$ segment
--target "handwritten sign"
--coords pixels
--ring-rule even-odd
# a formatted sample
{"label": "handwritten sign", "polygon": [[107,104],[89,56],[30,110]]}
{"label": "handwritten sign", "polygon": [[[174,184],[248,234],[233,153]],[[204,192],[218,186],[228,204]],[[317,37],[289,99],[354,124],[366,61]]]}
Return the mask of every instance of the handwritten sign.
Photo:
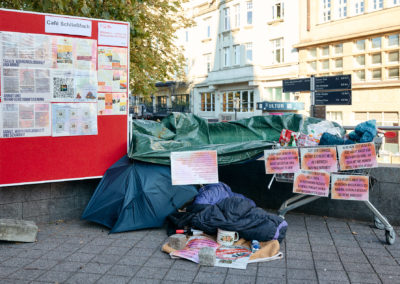
{"label": "handwritten sign", "polygon": [[332,177],[332,189],[331,194],[332,192],[331,199],[351,200],[368,201],[369,197],[369,176],[349,175],[344,175],[332,174],[331,179]]}
{"label": "handwritten sign", "polygon": [[316,148],[300,148],[301,160],[301,169],[304,170],[313,171],[334,172],[338,172],[337,159],[337,153],[335,147],[318,147]]}
{"label": "handwritten sign", "polygon": [[170,157],[171,161],[171,169],[172,185],[201,184],[218,183],[218,170],[217,151],[185,151],[183,152],[172,152]]}
{"label": "handwritten sign", "polygon": [[266,174],[283,173],[291,173],[298,172],[300,168],[299,161],[299,156],[297,148],[291,148],[289,149],[282,149],[264,150],[264,156],[265,162]]}
{"label": "handwritten sign", "polygon": [[127,47],[128,45],[128,41],[129,33],[128,26],[124,24],[115,24],[103,22],[99,22],[98,25],[98,44],[101,45],[119,46],[123,47]]}
{"label": "handwritten sign", "polygon": [[294,174],[293,192],[303,194],[310,195],[314,195],[326,197],[329,195],[330,174],[325,172],[315,172],[301,171]]}
{"label": "handwritten sign", "polygon": [[375,147],[374,143],[362,143],[360,144],[342,145],[338,145],[337,148],[338,148],[339,160],[340,169],[344,171],[347,170],[359,169],[368,168],[373,168],[378,166],[377,163],[376,156]]}

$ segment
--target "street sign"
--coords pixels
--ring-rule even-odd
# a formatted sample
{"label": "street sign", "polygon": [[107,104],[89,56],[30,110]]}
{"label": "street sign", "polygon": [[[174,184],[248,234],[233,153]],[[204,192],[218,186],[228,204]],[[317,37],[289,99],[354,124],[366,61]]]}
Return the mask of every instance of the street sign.
{"label": "street sign", "polygon": [[304,103],[300,102],[273,102],[263,101],[265,102],[261,102],[257,103],[257,109],[260,110],[264,110],[268,111],[275,110],[304,110]]}
{"label": "street sign", "polygon": [[320,92],[315,92],[315,105],[351,105],[351,94],[352,96],[351,90],[343,90],[345,91],[340,91]]}
{"label": "street sign", "polygon": [[310,78],[300,78],[302,79],[283,80],[282,87],[283,85],[283,91],[284,93],[291,92],[310,91]]}
{"label": "street sign", "polygon": [[346,90],[351,89],[351,75],[338,75],[336,76],[331,76],[315,77],[315,89],[316,91],[321,90]]}

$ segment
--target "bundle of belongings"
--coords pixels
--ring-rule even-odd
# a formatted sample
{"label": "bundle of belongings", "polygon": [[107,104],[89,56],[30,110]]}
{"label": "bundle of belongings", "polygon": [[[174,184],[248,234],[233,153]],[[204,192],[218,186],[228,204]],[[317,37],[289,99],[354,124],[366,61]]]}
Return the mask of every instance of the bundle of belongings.
{"label": "bundle of belongings", "polygon": [[[266,260],[274,259],[279,256],[279,243],[284,239],[287,228],[287,222],[282,218],[278,216],[267,212],[261,208],[257,207],[253,201],[240,194],[233,193],[227,184],[220,182],[216,184],[211,184],[201,187],[192,204],[186,207],[184,211],[178,211],[167,216],[167,232],[169,236],[181,231],[188,233],[199,232],[192,229],[200,230],[208,240],[209,246],[215,250],[216,256],[224,255],[227,253],[219,253],[219,250],[224,249],[224,246],[219,246],[217,242],[213,241],[219,230],[238,233],[240,238],[237,242],[232,242],[233,247],[240,250],[240,252],[232,253],[244,257],[245,254],[250,258],[245,263],[249,263],[249,261]],[[163,245],[163,251],[171,254],[171,256],[180,257],[187,256],[187,253],[171,253],[175,251],[169,244]],[[260,248],[253,252],[249,250],[251,241],[256,241],[260,244]],[[199,250],[199,242],[198,237],[192,237],[193,239],[184,240],[195,242],[194,247]],[[191,258],[183,257],[197,262],[198,258]],[[222,259],[223,266],[227,265],[226,260]],[[190,245],[189,248],[182,248],[184,251],[190,249]],[[191,228],[188,230],[179,230],[184,228]],[[189,245],[186,241],[185,245]]]}

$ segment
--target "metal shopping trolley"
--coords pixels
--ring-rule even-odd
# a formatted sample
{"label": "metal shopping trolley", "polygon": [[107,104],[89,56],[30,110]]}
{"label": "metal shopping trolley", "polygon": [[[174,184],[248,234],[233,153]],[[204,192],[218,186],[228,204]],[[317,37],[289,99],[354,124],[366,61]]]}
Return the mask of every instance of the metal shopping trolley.
{"label": "metal shopping trolley", "polygon": [[[372,203],[368,200],[369,201],[363,201],[369,209],[373,212],[374,216],[374,223],[375,227],[381,230],[385,230],[386,242],[391,245],[395,243],[395,239],[396,235],[394,230],[386,218],[386,217],[381,214]],[[304,205],[321,198],[321,196],[314,196],[302,194],[297,194],[283,202],[278,211],[278,215],[284,218],[285,214],[290,211]],[[286,173],[284,174],[274,174],[271,180],[268,185],[268,190],[272,185],[273,181],[291,183],[293,183],[294,179],[294,173]],[[351,175],[365,175],[369,176],[370,187],[371,189],[376,181],[376,179],[370,175],[371,169],[359,169],[338,173],[345,173]],[[374,139],[376,153],[378,153],[382,142],[382,137],[376,136]]]}

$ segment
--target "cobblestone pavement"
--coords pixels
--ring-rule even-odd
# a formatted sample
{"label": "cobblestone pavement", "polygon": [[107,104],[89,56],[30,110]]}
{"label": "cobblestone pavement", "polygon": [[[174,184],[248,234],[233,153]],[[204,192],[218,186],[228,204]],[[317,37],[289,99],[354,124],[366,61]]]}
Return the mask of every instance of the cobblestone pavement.
{"label": "cobblestone pavement", "polygon": [[[167,239],[165,229],[155,229],[116,234],[108,234],[108,229],[94,224],[78,220],[53,224],[39,225],[38,242],[29,244],[0,242],[0,283],[161,283],[308,283],[400,283],[400,241],[398,236],[395,244],[391,246],[385,244],[384,232],[373,228],[370,224],[339,219],[297,214],[288,214],[286,218],[289,224],[287,236],[280,246],[285,255],[283,259],[270,262],[249,264],[246,270],[231,269],[215,267],[201,267],[189,261],[179,259],[174,260],[160,250],[161,246]],[[397,235],[400,229],[396,227]]]}

